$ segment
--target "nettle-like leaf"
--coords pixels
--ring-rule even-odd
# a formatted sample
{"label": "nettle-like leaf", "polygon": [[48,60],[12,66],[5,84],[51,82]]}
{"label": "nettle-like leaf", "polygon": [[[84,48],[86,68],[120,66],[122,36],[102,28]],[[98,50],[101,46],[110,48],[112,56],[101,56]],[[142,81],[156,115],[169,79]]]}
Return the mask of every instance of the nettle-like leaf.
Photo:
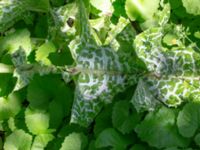
{"label": "nettle-like leaf", "polygon": [[96,140],[95,143],[95,147],[97,148],[101,148],[112,147],[114,149],[126,149],[127,147],[132,141],[130,138],[127,138],[125,137],[114,129],[112,128],[109,128],[105,129],[98,135]]}
{"label": "nettle-like leaf", "polygon": [[65,137],[65,138],[60,149],[61,150],[81,150],[85,149],[86,146],[88,141],[87,142],[87,137],[82,133],[78,133],[74,132],[72,133]]}
{"label": "nettle-like leaf", "polygon": [[[141,88],[138,87],[132,101],[136,108],[139,107],[144,107],[141,105],[149,103],[151,108],[155,103],[155,99],[169,106],[175,107],[179,105],[184,101],[191,100],[198,101],[200,93],[199,86],[199,69],[200,65],[199,62],[200,56],[198,52],[196,52],[192,46],[182,46],[180,39],[173,39],[178,41],[178,45],[173,48],[169,49],[163,47],[162,42],[163,37],[166,33],[164,25],[163,27],[151,28],[137,36],[134,42],[137,54],[140,59],[144,61],[148,70],[148,71],[141,80],[142,80],[140,84],[145,84],[147,90],[139,91]],[[174,29],[172,26],[171,30],[174,30],[180,37],[185,38],[183,32],[180,26],[176,26]],[[150,103],[150,99],[154,100]]]}
{"label": "nettle-like leaf", "polygon": [[0,56],[4,51],[10,53],[8,54],[12,54],[16,52],[20,47],[24,49],[26,56],[28,56],[30,54],[32,46],[31,47],[31,43],[30,32],[26,29],[22,29],[20,30],[16,30],[16,31],[12,33],[7,35],[1,39],[0,40]]}
{"label": "nettle-like leaf", "polygon": [[115,104],[113,108],[112,116],[112,120],[113,126],[117,129],[122,133],[125,134],[129,133],[135,128],[136,124],[140,121],[140,117],[136,112],[136,110],[132,108],[133,106],[127,101],[120,101],[116,103]]}
{"label": "nettle-like leaf", "polygon": [[175,122],[176,118],[176,114],[175,110],[168,108],[167,108],[163,106],[157,111],[148,113],[142,122],[136,126],[135,130],[137,134],[141,139],[142,141],[146,141],[150,146],[153,146],[160,149],[162,148],[173,147],[185,147],[189,144],[189,140],[187,138],[183,138],[178,132]]}
{"label": "nettle-like leaf", "polygon": [[28,108],[27,108],[25,112],[25,122],[27,126],[27,127],[31,133],[37,135],[42,134],[49,133],[49,114],[47,112],[34,109]]}
{"label": "nettle-like leaf", "polygon": [[30,150],[32,141],[32,136],[24,131],[25,130],[18,129],[20,130],[16,130],[10,134],[10,135],[6,137],[6,140],[4,145],[4,149],[7,150],[12,150],[10,149],[14,150],[16,149],[25,150]]}
{"label": "nettle-like leaf", "polygon": [[177,119],[177,124],[179,131],[179,132],[182,136],[187,137],[187,138],[192,137],[194,136],[196,132],[199,127],[200,123],[200,117],[199,119],[200,110],[199,112],[200,104],[198,103],[190,103],[186,104],[183,108],[184,109],[180,111],[178,116]]}
{"label": "nettle-like leaf", "polygon": [[0,97],[0,120],[10,119],[8,118],[13,117],[20,111],[21,107],[21,103],[20,99],[16,93],[12,93],[10,94],[9,94],[7,98],[5,97]]}
{"label": "nettle-like leaf", "polygon": [[183,5],[188,13],[195,15],[200,15],[200,8],[199,1],[197,0],[182,0]]}
{"label": "nettle-like leaf", "polygon": [[86,13],[85,7],[82,1],[78,1],[79,3],[79,10],[80,8],[79,18],[81,21],[81,26],[80,32],[81,36],[75,40],[71,42],[70,46],[72,54],[74,58],[76,63],[76,67],[71,70],[72,72],[79,73],[76,82],[76,88],[74,104],[72,109],[72,113],[71,122],[78,123],[86,127],[91,122],[101,109],[102,103],[106,103],[111,102],[114,95],[118,92],[122,91],[127,87],[127,83],[131,83],[132,77],[134,80],[133,71],[130,65],[128,60],[127,62],[127,57],[120,55],[109,46],[101,46],[97,45],[90,33],[90,27],[88,23],[88,19]]}
{"label": "nettle-like leaf", "polygon": [[31,150],[43,150],[52,139],[53,141],[54,136],[51,134],[41,134],[36,136],[32,145]]}

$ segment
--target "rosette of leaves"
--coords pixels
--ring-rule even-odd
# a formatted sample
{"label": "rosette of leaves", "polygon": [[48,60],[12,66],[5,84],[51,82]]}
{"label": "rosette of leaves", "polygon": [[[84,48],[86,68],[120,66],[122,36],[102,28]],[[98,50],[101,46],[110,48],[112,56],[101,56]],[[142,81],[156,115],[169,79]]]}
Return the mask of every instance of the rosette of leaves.
{"label": "rosette of leaves", "polygon": [[[148,71],[140,80],[138,86],[134,95],[132,101],[138,111],[149,110],[153,110],[158,103],[163,103],[170,107],[176,107],[185,101],[199,101],[200,92],[199,87],[199,70],[200,66],[199,62],[200,56],[198,52],[196,52],[192,45],[185,46],[184,40],[186,37],[185,32],[181,26],[172,27],[168,24],[166,24],[169,17],[169,10],[166,6],[166,8],[168,16],[162,17],[163,22],[160,27],[150,28],[137,36],[134,42],[136,52],[138,56],[146,65]],[[171,39],[173,44],[171,48],[164,47],[163,44],[164,37],[170,32],[174,32],[177,36],[175,36]]]}

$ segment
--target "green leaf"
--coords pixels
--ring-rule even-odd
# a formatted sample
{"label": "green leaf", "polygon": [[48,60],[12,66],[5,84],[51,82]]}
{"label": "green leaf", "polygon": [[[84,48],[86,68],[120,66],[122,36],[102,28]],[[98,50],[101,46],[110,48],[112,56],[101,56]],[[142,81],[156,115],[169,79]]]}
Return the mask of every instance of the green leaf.
{"label": "green leaf", "polygon": [[139,144],[135,144],[130,150],[145,150],[147,148],[144,146]]}
{"label": "green leaf", "polygon": [[39,12],[48,12],[50,8],[50,5],[49,0],[41,0],[35,1],[29,0],[25,0],[24,3],[25,6],[27,10]]}
{"label": "green leaf", "polygon": [[[86,13],[83,3],[79,1],[79,8],[80,12],[78,17],[83,20],[86,19],[86,22],[80,22],[81,27],[80,38],[73,40],[70,44],[71,51],[72,55],[75,59],[76,67],[71,70],[74,74],[79,73],[77,79],[75,80],[76,84],[75,98],[74,103],[72,109],[72,113],[71,122],[78,123],[85,126],[89,125],[102,108],[102,103],[110,103],[114,95],[122,91],[129,85],[133,84],[135,80],[134,71],[136,70],[130,66],[130,62],[124,61],[128,58],[122,54],[119,54],[113,49],[109,46],[103,46],[101,47],[96,44],[90,33],[90,27],[88,23],[88,19]],[[127,22],[127,20],[124,21]]]}
{"label": "green leaf", "polygon": [[169,0],[171,8],[174,9],[175,9],[181,6],[182,3],[181,0],[176,1],[172,0]]}
{"label": "green leaf", "polygon": [[[186,35],[186,31],[180,26],[171,27],[166,25],[166,27],[151,28],[138,35],[134,41],[136,52],[139,58],[144,61],[149,72],[144,76],[144,80],[147,87],[150,91],[155,99],[162,102],[168,106],[175,107],[179,105],[184,101],[190,100],[191,101],[198,101],[198,99],[200,92],[197,87],[200,82],[198,81],[199,71],[199,65],[200,67],[199,60],[200,56],[198,52],[194,49],[192,45],[186,46],[183,43]],[[165,48],[162,44],[162,38],[166,35],[167,30],[170,30],[177,35],[178,39],[177,40],[178,46],[171,48]],[[149,95],[149,99],[151,98]]]}
{"label": "green leaf", "polygon": [[60,6],[64,4],[65,2],[65,0],[49,0],[52,2],[53,6]]}
{"label": "green leaf", "polygon": [[159,101],[156,100],[153,95],[149,89],[148,85],[141,79],[140,79],[137,86],[136,90],[133,96],[131,101],[137,111],[138,112],[142,112],[147,110],[150,111],[156,110],[154,109],[160,104]]}
{"label": "green leaf", "polygon": [[113,9],[112,5],[111,0],[90,0],[90,4],[97,9],[101,11],[100,15],[99,13],[100,16],[105,15],[111,15],[113,11]]}
{"label": "green leaf", "polygon": [[[74,36],[76,31],[74,24],[74,20],[75,20],[77,16],[76,17],[77,11],[78,11],[77,6],[75,2],[71,3],[70,3],[53,10],[53,16],[55,21],[56,27],[59,31],[60,32],[62,33],[62,36],[66,37],[66,35],[70,36]],[[65,40],[69,40],[69,37],[65,39]]]}
{"label": "green leaf", "polygon": [[9,53],[13,53],[19,49],[20,47],[25,50],[26,55],[27,57],[30,53],[31,51],[31,45],[30,32],[26,29],[20,29],[22,30],[18,30],[13,33],[9,34],[3,38],[1,39],[0,40],[0,54],[4,51],[8,51]]}
{"label": "green leaf", "polygon": [[176,41],[177,38],[176,35],[173,34],[173,33],[169,33],[165,35],[163,39],[163,42],[169,46],[172,46],[177,44]]}
{"label": "green leaf", "polygon": [[31,133],[37,135],[47,133],[49,132],[48,127],[49,129],[49,114],[47,112],[40,110],[34,110],[30,108],[27,107],[25,113],[25,122],[27,127]]}
{"label": "green leaf", "polygon": [[30,150],[32,141],[32,136],[20,129],[21,130],[16,130],[10,134],[10,135],[6,137],[6,140],[4,145],[4,149],[7,150]]}
{"label": "green leaf", "polygon": [[7,96],[10,92],[11,94],[12,89],[13,90],[15,83],[15,79],[11,77],[13,76],[10,74],[0,74],[0,97],[3,96]]}
{"label": "green leaf", "polygon": [[[106,16],[102,17],[96,19],[93,19],[89,20],[90,24],[93,29],[95,29],[95,31],[91,34],[93,35],[95,39],[98,44],[98,45],[102,45],[103,41],[104,42],[107,35],[110,27],[109,28],[110,24],[110,17]],[[97,38],[95,38],[95,33],[97,36]]]}
{"label": "green leaf", "polygon": [[[113,96],[117,93],[124,90],[128,83],[129,84],[133,84],[131,81],[135,78],[134,74],[129,76],[129,74],[134,73],[135,69],[131,68],[129,62],[123,62],[122,60],[127,58],[125,57],[120,57],[114,50],[109,47],[98,47],[98,46],[94,48],[96,49],[86,49],[88,48],[83,49],[81,53],[79,53],[79,55],[76,60],[76,64],[77,71],[81,72],[80,73],[77,80],[77,86],[79,89],[81,94],[85,100],[88,100],[97,99],[99,96],[102,101],[108,102],[111,101]],[[127,80],[130,81],[129,83],[125,81]]]}
{"label": "green leaf", "polygon": [[[44,77],[38,76],[34,76],[33,80],[30,83],[28,87],[27,96],[28,101],[30,102],[30,106],[33,108],[40,109],[44,109],[48,107],[48,104],[52,98],[54,98],[56,92],[55,89],[58,88],[59,83],[61,83],[59,79],[60,79],[59,77],[55,76],[48,75],[46,76],[42,76]],[[36,93],[38,94],[35,94]]]}
{"label": "green leaf", "polygon": [[200,113],[199,108],[200,110],[200,104],[198,103],[189,103],[184,106],[183,110],[180,111],[177,119],[177,124],[180,134],[185,137],[193,137],[195,133],[199,127],[200,121],[199,115]]}
{"label": "green leaf", "polygon": [[13,117],[20,111],[21,107],[21,100],[19,96],[16,93],[12,93],[7,96],[9,97],[0,97],[0,120],[9,119],[11,117]]}
{"label": "green leaf", "polygon": [[126,148],[130,143],[130,141],[124,138],[123,137],[123,136],[116,131],[114,131],[116,130],[112,128],[108,128],[104,130],[99,134],[99,135],[96,140],[95,144],[96,148],[104,148],[110,146],[114,148],[115,149],[126,149]]}
{"label": "green leaf", "polygon": [[101,101],[93,99],[94,100],[88,100],[84,99],[83,95],[81,95],[80,91],[77,89],[76,88],[75,95],[75,96],[71,112],[71,118],[70,122],[72,123],[76,123],[82,126],[87,127],[93,120],[100,111],[102,109],[103,103]]}
{"label": "green leaf", "polygon": [[113,105],[111,104],[107,105],[106,105],[98,115],[95,120],[94,132],[95,136],[96,136],[106,128],[108,128],[112,127],[112,119],[111,117]]}
{"label": "green leaf", "polygon": [[187,12],[194,15],[200,15],[200,8],[199,4],[198,6],[199,2],[198,0],[182,0],[183,6],[185,7]]}
{"label": "green leaf", "polygon": [[151,146],[153,146],[159,148],[164,148],[176,146],[179,147],[183,147],[187,146],[189,142],[188,139],[184,138],[179,134],[175,124],[176,114],[174,110],[167,108],[163,107],[159,109],[158,112],[151,112],[147,114],[145,118],[141,123],[137,125],[135,130],[141,140],[146,142]]}
{"label": "green leaf", "polygon": [[13,75],[13,76],[17,78],[17,81],[15,85],[14,90],[15,91],[19,90],[28,85],[33,76],[35,72],[34,73],[34,69],[33,65],[27,63],[27,60],[26,55],[24,49],[23,50],[21,46],[19,49],[12,54],[12,61],[15,67],[15,69]]}
{"label": "green leaf", "polygon": [[40,46],[36,52],[36,61],[40,62],[45,65],[50,65],[51,63],[49,59],[48,58],[49,54],[55,52],[56,50],[56,48],[53,43],[49,41],[50,42],[47,42]]}
{"label": "green leaf", "polygon": [[20,20],[25,19],[25,16],[30,16],[30,13],[26,11],[26,7],[24,5],[23,1],[15,0],[1,0],[0,7],[0,32],[4,32],[5,31],[9,28],[13,26],[16,22]]}
{"label": "green leaf", "polygon": [[84,134],[80,133],[75,133],[75,132],[71,134],[69,134],[66,138],[65,136],[64,142],[63,142],[61,147],[60,150],[83,150],[87,144],[87,138]]}
{"label": "green leaf", "polygon": [[34,109],[44,110],[48,110],[50,116],[50,121],[49,123],[51,128],[57,128],[63,120],[63,118],[67,116],[70,112],[73,99],[73,92],[71,88],[71,87],[65,85],[65,83],[61,80],[61,76],[51,75],[48,75],[44,76],[35,76],[29,85],[28,88],[27,98],[30,103],[30,107]]}
{"label": "green leaf", "polygon": [[49,59],[53,65],[60,66],[71,65],[73,64],[73,60],[71,55],[69,49],[64,49],[64,50],[60,52],[50,53],[48,59],[49,57]]}
{"label": "green leaf", "polygon": [[151,1],[147,0],[126,0],[126,2],[125,6],[126,12],[129,18],[133,21],[138,20],[136,21],[142,22],[148,19],[151,19],[156,11],[158,10],[159,4],[159,0],[155,0]]}
{"label": "green leaf", "polygon": [[199,133],[195,136],[194,140],[197,146],[198,145],[200,148],[200,134]]}
{"label": "green leaf", "polygon": [[[28,87],[28,89],[27,98],[30,103],[30,106],[33,108],[38,108],[38,109],[42,108],[46,108],[49,106],[47,106],[52,96],[53,98],[51,91],[49,91],[49,87],[53,86],[52,85],[51,82],[47,82],[51,80],[47,78],[42,78],[38,76],[35,76],[31,82],[30,83]],[[35,94],[36,93],[38,94]]]}
{"label": "green leaf", "polygon": [[113,14],[118,17],[122,16],[125,17],[126,17],[125,6],[125,1],[123,0],[114,0],[114,2],[112,4],[114,8],[114,10]]}
{"label": "green leaf", "polygon": [[44,150],[44,149],[51,140],[53,140],[54,136],[51,134],[39,134],[41,135],[37,135],[34,139],[33,143],[31,147],[31,150]]}
{"label": "green leaf", "polygon": [[40,14],[39,13],[36,19],[36,22],[34,30],[34,35],[31,35],[38,38],[42,38],[40,39],[45,38],[43,39],[47,38],[48,33],[49,29],[48,15]]}
{"label": "green leaf", "polygon": [[[108,35],[105,41],[105,44],[112,44],[117,35],[120,34],[129,23],[129,21],[123,17],[120,17],[117,24],[112,26],[111,25],[111,29],[108,33]],[[117,47],[115,46],[114,46],[115,48]]]}
{"label": "green leaf", "polygon": [[138,122],[139,124],[140,117],[137,113],[135,109],[131,107],[130,103],[127,101],[120,101],[116,103],[115,104],[113,108],[112,116],[112,120],[113,126],[117,129],[122,133],[125,134],[129,133],[134,129],[137,124]]}

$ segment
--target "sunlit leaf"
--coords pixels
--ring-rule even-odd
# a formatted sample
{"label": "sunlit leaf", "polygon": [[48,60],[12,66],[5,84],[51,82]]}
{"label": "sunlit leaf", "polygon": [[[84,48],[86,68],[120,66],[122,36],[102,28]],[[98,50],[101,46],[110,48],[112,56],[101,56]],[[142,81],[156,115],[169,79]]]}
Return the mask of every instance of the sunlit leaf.
{"label": "sunlit leaf", "polygon": [[69,135],[64,139],[64,142],[63,142],[61,147],[60,150],[83,150],[85,147],[87,143],[87,139],[84,134],[80,133],[73,133]]}
{"label": "sunlit leaf", "polygon": [[32,141],[32,136],[24,131],[22,130],[16,130],[8,136],[7,135],[6,140],[4,145],[4,149],[7,150],[18,150],[16,149],[25,150],[30,150]]}

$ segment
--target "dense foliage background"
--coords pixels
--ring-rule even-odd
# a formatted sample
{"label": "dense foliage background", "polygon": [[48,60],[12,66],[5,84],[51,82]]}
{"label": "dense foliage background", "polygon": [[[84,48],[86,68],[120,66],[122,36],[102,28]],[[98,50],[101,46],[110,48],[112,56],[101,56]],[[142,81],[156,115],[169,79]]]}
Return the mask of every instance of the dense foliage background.
{"label": "dense foliage background", "polygon": [[154,150],[158,149],[167,150],[200,150],[200,76],[200,2],[196,0],[63,0],[0,0],[0,127],[0,149],[11,150],[103,150],[111,149],[116,150]]}

